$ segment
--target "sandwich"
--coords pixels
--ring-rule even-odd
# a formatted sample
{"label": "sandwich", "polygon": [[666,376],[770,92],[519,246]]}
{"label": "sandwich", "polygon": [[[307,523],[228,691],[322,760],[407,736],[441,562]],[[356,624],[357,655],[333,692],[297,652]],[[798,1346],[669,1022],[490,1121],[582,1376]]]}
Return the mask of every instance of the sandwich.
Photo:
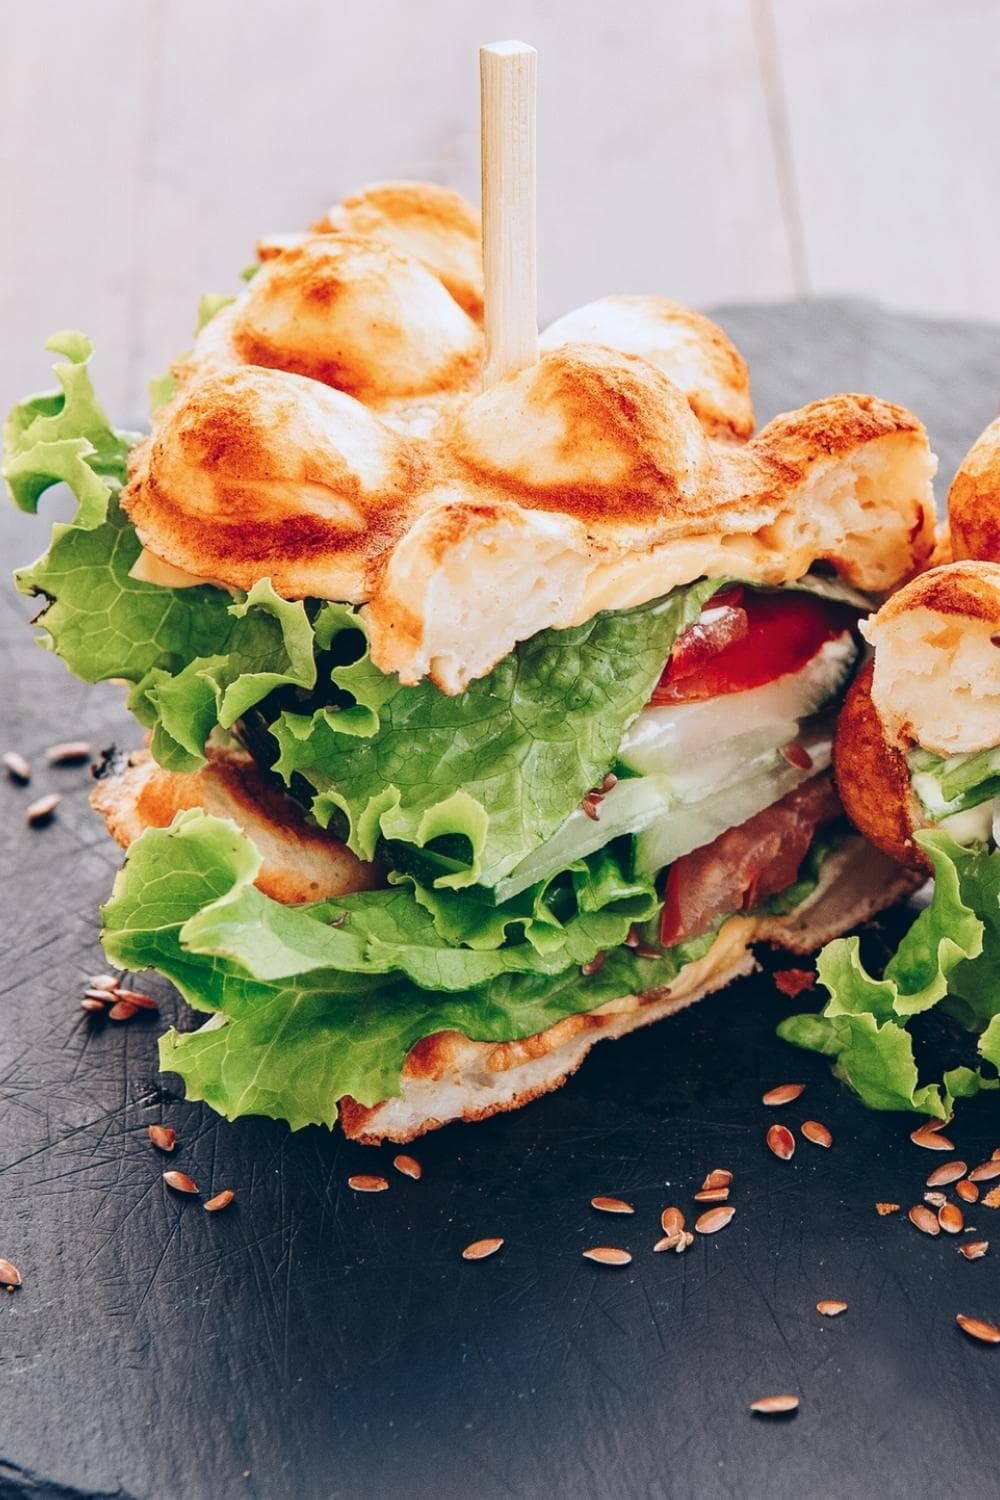
{"label": "sandwich", "polygon": [[934,542],[931,450],[913,414],[871,395],[833,395],[755,431],[746,365],[721,328],[660,296],[608,297],[559,319],[541,335],[538,361],[482,390],[482,281],[477,214],[453,192],[413,182],[371,187],[331,209],[308,233],[266,239],[239,296],[206,299],[194,347],[154,384],[150,434],[117,431],[94,395],[83,335],[56,335],[58,392],[24,401],[7,422],[5,475],[14,502],[32,511],[49,485],[67,482],[79,508],[17,584],[42,599],[42,640],[83,680],[124,679],[147,746],[108,758],[92,800],[128,857],[103,915],[105,951],[119,967],[165,974],[205,1024],[161,1039],[161,1065],[221,1113],[342,1126],[354,1139],[406,1141],[439,1124],[514,1108],[562,1083],[596,1042],[652,1022],[752,971],[760,942],[805,955],[912,890],[922,877],[849,830],[830,770],[836,717],[861,655],[857,622],[927,564]]}
{"label": "sandwich", "polygon": [[[922,876],[934,876],[933,895],[879,978],[874,980],[861,963],[856,939],[833,943],[820,959],[819,973],[831,995],[822,1016],[796,1016],[783,1023],[782,1035],[830,1054],[838,1070],[869,1103],[881,1108],[912,1108],[947,1119],[956,1097],[998,1087],[1000,1056],[1000,674],[1000,422],[995,422],[969,450],[949,491],[947,527],[936,549],[936,565],[909,581],[860,627],[873,652],[847,692],[835,735],[834,764],[841,801],[853,824],[873,845]],[[956,1049],[956,1065],[938,1081],[924,1081],[919,1073],[908,1028],[912,1019],[936,1007],[958,1020],[977,1041]]]}

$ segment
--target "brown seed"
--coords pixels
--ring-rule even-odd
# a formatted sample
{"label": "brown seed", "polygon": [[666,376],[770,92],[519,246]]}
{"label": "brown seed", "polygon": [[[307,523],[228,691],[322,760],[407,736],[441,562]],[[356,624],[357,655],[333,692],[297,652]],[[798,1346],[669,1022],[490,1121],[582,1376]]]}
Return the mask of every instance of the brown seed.
{"label": "brown seed", "polygon": [[633,1214],[635,1210],[633,1205],[623,1200],[613,1197],[599,1195],[591,1199],[591,1206],[598,1211],[614,1214]]}
{"label": "brown seed", "polygon": [[959,1234],[964,1227],[964,1216],[960,1207],[953,1203],[947,1202],[938,1210],[938,1220],[941,1227],[947,1234]]}
{"label": "brown seed", "polygon": [[832,1134],[826,1126],[820,1122],[812,1120],[805,1120],[800,1127],[803,1137],[812,1143],[825,1148],[831,1147],[833,1142]]}
{"label": "brown seed", "polygon": [[932,1120],[925,1122],[910,1134],[910,1138],[913,1143],[925,1149],[940,1151],[951,1151],[955,1150],[953,1142],[939,1133],[943,1129],[945,1122]]}
{"label": "brown seed", "polygon": [[10,751],[3,754],[2,762],[8,776],[11,780],[21,784],[26,784],[30,781],[31,773],[30,764],[24,756],[14,751]]}
{"label": "brown seed", "polygon": [[119,1000],[110,1007],[108,1014],[111,1020],[117,1022],[125,1022],[131,1020],[138,1012],[139,1008],[127,1001]]}
{"label": "brown seed", "polygon": [[729,1187],[718,1187],[696,1192],[693,1196],[696,1202],[724,1202],[729,1198]]}
{"label": "brown seed", "polygon": [[168,1187],[180,1193],[197,1195],[199,1190],[193,1180],[186,1173],[176,1170],[170,1170],[162,1174],[164,1180]]}
{"label": "brown seed", "polygon": [[960,1314],[955,1319],[962,1330],[973,1338],[986,1343],[995,1344],[1000,1343],[1000,1328],[989,1322]]}
{"label": "brown seed", "polygon": [[87,994],[80,1002],[80,1008],[85,1011],[90,1012],[99,1012],[103,1013],[106,1007],[106,1001]]}
{"label": "brown seed", "polygon": [[60,794],[55,793],[49,793],[36,800],[26,809],[25,818],[29,825],[35,827],[42,827],[51,820],[61,800]]}
{"label": "brown seed", "polygon": [[634,949],[640,945],[641,939],[636,927],[632,925],[624,941],[625,946]]}
{"label": "brown seed", "polygon": [[846,1302],[834,1299],[823,1299],[816,1303],[816,1309],[822,1316],[829,1317],[834,1317],[839,1315],[846,1311],[849,1305]]}
{"label": "brown seed", "polygon": [[1000,1208],[1000,1185],[986,1192],[981,1199],[982,1204],[990,1208]]}
{"label": "brown seed", "polygon": [[20,1286],[22,1282],[21,1274],[16,1266],[8,1259],[0,1257],[0,1284],[11,1288]]}
{"label": "brown seed", "polygon": [[931,1172],[926,1181],[928,1187],[936,1187],[946,1185],[956,1181],[967,1173],[967,1165],[962,1160],[943,1164]]}
{"label": "brown seed", "polygon": [[634,950],[637,957],[641,959],[652,960],[658,959],[663,957],[663,950],[654,946],[644,945],[639,945]]}
{"label": "brown seed", "polygon": [[119,976],[107,974],[92,976],[87,982],[87,991],[111,992],[117,990],[120,982]]}
{"label": "brown seed", "polygon": [[923,1201],[936,1209],[940,1209],[947,1201],[947,1197],[943,1192],[936,1190],[930,1190],[924,1192]]}
{"label": "brown seed", "polygon": [[497,1252],[504,1245],[504,1239],[500,1237],[488,1237],[472,1242],[462,1250],[462,1258],[466,1260],[478,1260],[486,1258]]}
{"label": "brown seed", "polygon": [[796,742],[792,742],[784,747],[781,753],[787,762],[798,769],[806,771],[812,769],[813,761],[808,751],[803,746]]}
{"label": "brown seed", "polygon": [[348,1177],[348,1186],[359,1192],[379,1192],[387,1190],[389,1186],[387,1179],[381,1176],[369,1174],[356,1174]]}
{"label": "brown seed", "polygon": [[731,1186],[733,1179],[732,1172],[722,1169],[714,1169],[707,1174],[702,1184],[702,1191]]}
{"label": "brown seed", "polygon": [[766,1135],[766,1142],[769,1149],[775,1156],[782,1160],[789,1160],[795,1152],[795,1140],[790,1130],[784,1125],[775,1124],[770,1127]]}
{"label": "brown seed", "polygon": [[176,1144],[176,1131],[172,1128],[157,1124],[151,1124],[147,1131],[148,1137],[153,1146],[162,1151],[168,1153],[174,1151]]}
{"label": "brown seed", "polygon": [[979,1197],[979,1188],[975,1183],[967,1179],[964,1179],[956,1183],[955,1190],[957,1196],[967,1203],[973,1203],[977,1201]]}
{"label": "brown seed", "polygon": [[595,797],[593,793],[589,793],[582,801],[580,805],[587,817],[596,822],[599,821],[599,805],[601,800],[599,795]]}
{"label": "brown seed", "polygon": [[152,997],[144,993],[122,988],[117,991],[117,998],[131,1005],[136,1009],[158,1010],[158,1002]]}
{"label": "brown seed", "polygon": [[91,758],[92,750],[90,743],[82,740],[56,743],[46,749],[46,757],[51,765],[69,765],[84,762]]}
{"label": "brown seed", "polygon": [[752,1402],[750,1408],[754,1414],[765,1415],[779,1415],[793,1412],[799,1408],[799,1397],[789,1394],[783,1394],[760,1398]]}
{"label": "brown seed", "polygon": [[774,1087],[766,1092],[762,1097],[762,1102],[765,1106],[776,1107],[792,1102],[801,1096],[805,1089],[805,1084],[790,1083]]}
{"label": "brown seed", "polygon": [[895,1213],[900,1210],[901,1205],[897,1203],[885,1202],[876,1202],[876,1212],[881,1216],[887,1216]]}
{"label": "brown seed", "polygon": [[671,1236],[681,1234],[685,1227],[685,1215],[679,1208],[671,1206],[663,1210],[660,1217],[661,1227],[665,1235]]}
{"label": "brown seed", "polygon": [[710,1209],[700,1215],[694,1222],[694,1229],[699,1233],[706,1235],[715,1233],[727,1226],[737,1210],[731,1204]]}
{"label": "brown seed", "polygon": [[939,1235],[941,1226],[936,1215],[928,1208],[922,1205],[916,1205],[909,1210],[908,1218],[921,1232],[933,1236]]}
{"label": "brown seed", "polygon": [[422,1168],[419,1162],[411,1156],[406,1154],[398,1154],[393,1161],[393,1167],[402,1174],[414,1180],[419,1180],[422,1176]]}
{"label": "brown seed", "polygon": [[632,1259],[631,1253],[624,1249],[609,1247],[593,1247],[582,1252],[583,1257],[602,1264],[617,1266],[629,1265]]}
{"label": "brown seed", "polygon": [[959,1252],[968,1260],[973,1260],[984,1257],[987,1252],[989,1243],[986,1239],[985,1240],[969,1241],[958,1246]]}
{"label": "brown seed", "polygon": [[976,1167],[968,1173],[969,1180],[976,1183],[995,1179],[1000,1177],[1000,1160],[991,1160]]}
{"label": "brown seed", "polygon": [[676,1253],[680,1254],[685,1252],[694,1242],[695,1235],[688,1231],[682,1231],[674,1248]]}
{"label": "brown seed", "polygon": [[117,997],[117,993],[113,991],[98,989],[86,989],[84,996],[85,999],[98,1002],[101,1007],[112,1004]]}
{"label": "brown seed", "polygon": [[206,1212],[217,1212],[225,1209],[235,1200],[235,1192],[229,1188],[221,1191],[210,1199],[205,1202],[203,1206]]}
{"label": "brown seed", "polygon": [[605,961],[606,955],[604,951],[599,951],[591,960],[581,966],[581,973],[584,977],[588,977],[594,974],[601,968]]}
{"label": "brown seed", "polygon": [[683,1237],[683,1231],[676,1234],[669,1234],[665,1235],[654,1244],[653,1248],[654,1252],[660,1252],[677,1249],[678,1243]]}
{"label": "brown seed", "polygon": [[1000,1160],[1000,1146],[991,1152],[991,1160]]}

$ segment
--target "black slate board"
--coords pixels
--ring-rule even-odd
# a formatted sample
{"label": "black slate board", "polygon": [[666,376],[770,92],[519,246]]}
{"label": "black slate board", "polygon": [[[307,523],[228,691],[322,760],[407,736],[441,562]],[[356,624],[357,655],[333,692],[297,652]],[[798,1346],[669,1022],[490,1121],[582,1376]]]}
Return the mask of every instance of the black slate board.
{"label": "black slate board", "polygon": [[[2,593],[3,745],[33,755],[39,769],[31,791],[0,785],[3,1034],[0,1038],[0,1252],[23,1268],[24,1288],[0,1299],[0,1494],[11,1497],[356,1497],[644,1496],[911,1497],[947,1482],[972,1495],[997,1494],[996,1426],[1000,1400],[1000,1350],[974,1345],[954,1328],[956,1311],[1000,1318],[1000,1213],[976,1208],[968,1217],[997,1242],[987,1259],[965,1264],[952,1241],[922,1238],[902,1218],[877,1218],[875,1200],[918,1201],[924,1176],[939,1159],[910,1145],[908,1117],[869,1115],[833,1082],[822,1062],[777,1042],[773,1025],[790,1007],[766,977],[746,982],[653,1030],[599,1049],[563,1091],[511,1117],[443,1131],[414,1146],[426,1174],[415,1184],[390,1171],[391,1151],[370,1152],[315,1128],[296,1135],[269,1121],[222,1123],[155,1073],[156,1019],[95,1027],[77,1010],[82,978],[100,968],[97,913],[119,859],[86,803],[86,771],[45,769],[41,751],[54,738],[131,739],[115,689],[85,690],[30,644],[24,602]],[[816,303],[723,312],[721,319],[751,360],[760,418],[836,389],[868,389],[913,405],[928,421],[945,476],[998,406],[1000,330],[917,321],[858,304]],[[660,1208],[687,1195],[718,1164],[736,1173],[734,1224],[680,1256],[651,1254]],[[778,1164],[763,1148],[762,1088],[792,1077],[808,1081],[808,1094],[784,1115],[824,1119],[836,1136],[829,1153],[802,1143],[792,1163]],[[207,1188],[236,1187],[238,1206],[215,1218],[165,1192],[145,1127],[162,1119],[182,1138],[175,1162]],[[963,1108],[955,1139],[970,1164],[1000,1144],[1000,1112],[989,1098]],[[2,511],[5,560],[30,558],[48,527]],[[52,785],[66,793],[56,823],[29,833],[20,815],[31,796]],[[751,1398],[787,1389],[803,1398],[795,1419],[766,1423],[747,1414]],[[636,1261],[623,1271],[600,1268],[579,1258],[595,1242],[631,1246]],[[345,1184],[353,1170],[388,1170],[391,1192],[359,1198]],[[495,1260],[467,1265],[458,1254],[470,1239],[496,1233],[508,1241]],[[597,1215],[587,1205],[595,1192],[625,1195],[638,1209],[631,1220]],[[826,1322],[813,1305],[827,1295],[849,1300],[848,1314]],[[165,1018],[181,1009],[161,985]]]}

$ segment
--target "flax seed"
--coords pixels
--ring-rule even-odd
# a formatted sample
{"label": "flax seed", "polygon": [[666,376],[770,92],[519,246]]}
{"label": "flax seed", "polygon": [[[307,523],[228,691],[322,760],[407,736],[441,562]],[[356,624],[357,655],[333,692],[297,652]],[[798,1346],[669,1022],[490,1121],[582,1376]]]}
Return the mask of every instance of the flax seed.
{"label": "flax seed", "polygon": [[462,1258],[466,1260],[478,1260],[486,1258],[496,1253],[504,1245],[504,1239],[500,1237],[488,1237],[472,1242],[462,1250]]}
{"label": "flax seed", "polygon": [[922,1232],[931,1236],[936,1236],[940,1234],[941,1226],[937,1217],[930,1209],[922,1205],[916,1205],[909,1210],[908,1217],[911,1223]]}
{"label": "flax seed", "polygon": [[762,1102],[765,1106],[776,1107],[792,1102],[800,1097],[805,1089],[805,1085],[798,1083],[790,1083],[774,1087],[766,1092],[762,1097]]}
{"label": "flax seed", "polygon": [[966,1334],[979,1341],[992,1344],[1000,1343],[1000,1328],[984,1320],[960,1314],[955,1317],[959,1326]]}
{"label": "flax seed", "polygon": [[56,743],[46,749],[46,758],[50,764],[56,766],[78,764],[90,760],[92,755],[92,748],[89,742],[80,740]]}
{"label": "flax seed", "polygon": [[978,1200],[980,1192],[977,1184],[967,1179],[963,1179],[955,1184],[955,1191],[958,1197],[967,1203],[974,1203]]}
{"label": "flax seed", "polygon": [[969,1241],[958,1246],[959,1252],[966,1260],[973,1260],[981,1258],[987,1253],[989,1243],[986,1239],[977,1241]]}
{"label": "flax seed", "polygon": [[706,1176],[702,1184],[702,1191],[718,1188],[729,1188],[733,1181],[733,1173],[724,1169],[713,1169]]}
{"label": "flax seed", "polygon": [[795,1152],[795,1140],[790,1130],[784,1125],[775,1124],[770,1127],[766,1135],[766,1143],[771,1153],[781,1160],[789,1160]]}
{"label": "flax seed", "polygon": [[927,1187],[935,1187],[947,1185],[965,1176],[967,1169],[967,1164],[961,1160],[943,1164],[931,1172],[926,1181]]}
{"label": "flax seed", "polygon": [[163,1152],[170,1153],[176,1148],[176,1131],[172,1128],[157,1124],[153,1124],[148,1127],[147,1134],[152,1145]]}
{"label": "flax seed", "polygon": [[847,1302],[834,1299],[822,1299],[816,1305],[816,1309],[822,1316],[829,1317],[834,1317],[840,1315],[848,1309]]}
{"label": "flax seed", "polygon": [[614,1214],[634,1214],[635,1210],[633,1205],[623,1200],[613,1197],[598,1195],[591,1199],[591,1206],[598,1211]]}
{"label": "flax seed", "polygon": [[51,821],[61,800],[60,794],[54,793],[49,793],[36,800],[26,809],[25,820],[31,827],[42,827]]}
{"label": "flax seed", "polygon": [[601,1264],[616,1266],[623,1266],[629,1264],[632,1260],[632,1254],[626,1250],[618,1248],[602,1246],[590,1248],[582,1252],[583,1257]]}
{"label": "flax seed", "polygon": [[949,1234],[958,1234],[964,1229],[964,1216],[961,1209],[956,1204],[948,1202],[939,1208],[938,1215],[938,1220],[942,1230]]}
{"label": "flax seed", "polygon": [[235,1192],[229,1188],[221,1191],[210,1199],[205,1202],[203,1206],[206,1212],[217,1212],[225,1209],[235,1200]]}
{"label": "flax seed", "polygon": [[23,785],[28,783],[31,778],[31,769],[30,764],[24,756],[14,751],[7,751],[2,758],[2,763],[10,780]]}
{"label": "flax seed", "polygon": [[411,1156],[406,1154],[398,1154],[393,1161],[393,1167],[402,1174],[414,1180],[419,1180],[422,1176],[422,1168],[419,1162]]}
{"label": "flax seed", "polygon": [[22,1277],[20,1271],[10,1260],[0,1257],[0,1284],[10,1288],[19,1287],[22,1283]]}
{"label": "flax seed", "polygon": [[685,1225],[685,1215],[679,1208],[671,1206],[663,1210],[660,1217],[661,1228],[666,1236],[678,1235],[684,1231]]}
{"label": "flax seed", "polygon": [[170,1170],[162,1174],[164,1181],[169,1188],[180,1193],[197,1195],[200,1190],[188,1174],[177,1170]]}
{"label": "flax seed", "polygon": [[387,1179],[379,1175],[365,1174],[354,1174],[348,1178],[348,1186],[359,1192],[379,1192],[387,1190],[389,1186]]}
{"label": "flax seed", "polygon": [[751,1403],[750,1409],[754,1414],[767,1416],[788,1414],[797,1410],[800,1402],[798,1397],[790,1394],[784,1394],[759,1398]]}
{"label": "flax seed", "polygon": [[968,1173],[969,1181],[976,1183],[993,1180],[1000,1177],[1000,1160],[991,1160],[976,1167]]}
{"label": "flax seed", "polygon": [[694,1229],[699,1233],[704,1235],[713,1234],[727,1226],[731,1221],[736,1211],[734,1206],[726,1205],[713,1208],[703,1213],[695,1220]]}
{"label": "flax seed", "polygon": [[813,1144],[827,1149],[831,1147],[833,1142],[832,1134],[826,1126],[820,1122],[812,1120],[805,1120],[800,1127],[801,1135]]}

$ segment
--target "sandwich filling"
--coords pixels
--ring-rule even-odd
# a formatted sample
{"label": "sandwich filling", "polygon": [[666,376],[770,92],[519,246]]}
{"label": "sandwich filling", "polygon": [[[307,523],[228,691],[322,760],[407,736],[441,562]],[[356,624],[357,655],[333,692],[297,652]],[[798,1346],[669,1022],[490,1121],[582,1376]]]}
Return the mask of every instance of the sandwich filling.
{"label": "sandwich filling", "polygon": [[327,834],[379,871],[380,888],[286,907],[254,887],[261,857],[238,827],[194,809],[136,841],[104,917],[108,956],[126,968],[160,968],[210,1020],[199,1032],[164,1037],[163,1063],[224,1114],[265,1113],[299,1124],[333,1121],[342,1096],[370,1105],[399,1091],[402,1062],[417,1040],[450,1028],[478,1040],[515,1041],[620,996],[665,989],[736,914],[791,911],[815,889],[823,859],[845,832],[829,769],[833,716],[859,656],[854,622],[870,601],[832,579],[812,575],[772,589],[725,577],[703,578],[631,608],[602,611],[579,626],[539,631],[461,692],[448,695],[427,679],[408,686],[373,663],[364,616],[355,605],[282,597],[265,578],[245,592],[137,570],[143,546],[119,501],[134,435],[113,430],[89,385],[87,340],[59,335],[61,393],[23,402],[6,426],[6,477],[16,503],[32,510],[47,487],[65,480],[79,501],[74,521],[56,526],[48,553],[18,575],[19,587],[46,600],[39,620],[49,643],[85,681],[124,677],[158,763],[185,774],[204,766],[206,745],[235,737]]}

